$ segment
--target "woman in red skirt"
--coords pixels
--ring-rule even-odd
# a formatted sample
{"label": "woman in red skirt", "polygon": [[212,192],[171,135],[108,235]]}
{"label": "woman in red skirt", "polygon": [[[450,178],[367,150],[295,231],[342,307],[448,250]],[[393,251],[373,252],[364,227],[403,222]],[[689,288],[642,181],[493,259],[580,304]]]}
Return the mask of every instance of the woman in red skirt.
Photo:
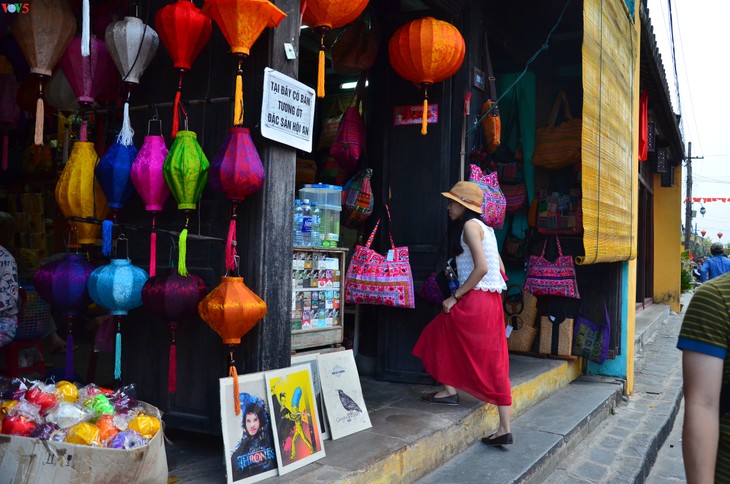
{"label": "woman in red skirt", "polygon": [[464,225],[456,252],[456,262],[460,286],[449,298],[443,301],[443,310],[423,331],[412,353],[421,360],[427,372],[443,385],[442,391],[421,395],[424,401],[437,404],[455,405],[459,404],[458,388],[483,401],[498,406],[500,425],[496,432],[481,441],[488,445],[513,444],[510,426],[511,392],[509,377],[509,361],[501,294],[507,288],[502,275],[503,268],[493,229],[485,225],[479,218],[483,193],[479,186],[471,182],[459,182],[449,191],[441,194],[449,200],[448,215],[451,220]]}

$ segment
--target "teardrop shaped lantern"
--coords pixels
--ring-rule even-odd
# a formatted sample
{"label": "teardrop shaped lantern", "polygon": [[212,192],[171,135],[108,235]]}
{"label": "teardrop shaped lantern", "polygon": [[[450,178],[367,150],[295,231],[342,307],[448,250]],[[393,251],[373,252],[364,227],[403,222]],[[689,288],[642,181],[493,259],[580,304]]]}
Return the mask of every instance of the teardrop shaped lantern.
{"label": "teardrop shaped lantern", "polygon": [[61,260],[51,262],[40,267],[34,274],[34,284],[39,296],[50,304],[53,309],[62,313],[67,323],[67,332],[65,370],[65,378],[69,381],[73,376],[73,369],[74,365],[73,354],[74,343],[73,336],[73,325],[77,320],[80,313],[91,303],[87,288],[88,279],[94,268],[84,254],[65,254]]}
{"label": "teardrop shaped lantern", "polygon": [[133,265],[129,259],[112,259],[109,264],[97,268],[90,274],[87,285],[91,299],[100,306],[109,309],[116,324],[116,344],[114,377],[117,381],[121,379],[121,325],[123,318],[131,310],[142,305],[142,288],[149,275],[142,269]]}
{"label": "teardrop shaped lantern", "polygon": [[230,270],[236,270],[236,237],[237,205],[248,196],[258,191],[263,185],[265,178],[264,168],[248,129],[235,127],[229,129],[229,133],[212,162],[209,177],[211,186],[216,190],[225,194],[227,200],[232,201],[232,209],[226,246],[226,268]]}
{"label": "teardrop shaped lantern", "polygon": [[702,236],[704,237],[706,234],[707,233],[706,230],[702,230],[701,233]]}
{"label": "teardrop shaped lantern", "polygon": [[252,46],[266,27],[276,27],[287,15],[268,0],[206,0],[202,10],[213,18],[221,30],[237,60],[237,65],[234,100],[234,126],[242,126],[244,121],[243,82],[243,61],[249,54]]}
{"label": "teardrop shaped lantern", "polygon": [[722,231],[717,233],[718,239],[721,239],[723,235]]}
{"label": "teardrop shaped lantern", "polygon": [[175,269],[170,269],[162,274],[149,278],[142,288],[142,301],[145,308],[158,317],[167,321],[171,332],[171,339],[169,356],[168,379],[168,393],[176,393],[176,332],[183,321],[195,317],[197,313],[198,304],[205,295],[206,287],[203,281],[196,275],[190,274],[186,277],[180,276]]}
{"label": "teardrop shaped lantern", "polygon": [[[238,395],[238,375],[233,354],[242,337],[249,331],[266,315],[267,307],[265,302],[244,284],[243,278],[223,276],[220,284],[209,293],[198,305],[198,311],[202,319],[214,330],[220,335],[229,352],[229,376],[233,377],[234,389],[234,395]],[[234,407],[236,415],[240,414],[240,405],[238,398],[234,398]]]}
{"label": "teardrop shaped lantern", "polygon": [[161,121],[160,123],[160,135],[150,135],[149,125],[153,120],[148,123],[148,133],[145,137],[143,144],[130,170],[130,178],[135,188],[145,204],[145,210],[152,213],[152,228],[150,236],[150,251],[149,272],[151,277],[156,276],[156,213],[162,211],[165,202],[171,193],[164,179],[163,167],[168,151],[164,138],[161,134]]}
{"label": "teardrop shaped lantern", "polygon": [[402,77],[421,86],[424,91],[424,97],[421,134],[427,134],[428,105],[428,88],[435,83],[442,81],[454,75],[460,68],[463,62],[465,54],[465,42],[457,28],[446,22],[430,17],[425,17],[408,23],[398,28],[390,39],[388,51],[390,63],[394,70]]}
{"label": "teardrop shaped lantern", "polygon": [[71,239],[70,246],[85,245],[90,245],[95,243],[99,235],[100,226],[92,221],[105,219],[108,212],[107,200],[94,175],[94,170],[99,159],[92,142],[75,142],[71,154],[59,178],[55,192],[55,198],[62,213],[65,218],[74,217],[93,220],[88,223],[77,221],[69,221],[73,231],[77,233],[77,244]]}
{"label": "teardrop shaped lantern", "polygon": [[352,0],[348,1],[336,0],[301,0],[303,11],[303,23],[314,29],[320,35],[320,42],[318,66],[317,98],[325,98],[325,49],[324,40],[326,35],[330,30],[344,26],[354,21],[364,10],[368,4],[368,0]]}
{"label": "teardrop shaped lantern", "polygon": [[191,0],[178,0],[174,3],[167,5],[159,10],[155,17],[155,25],[163,44],[171,56],[174,68],[179,72],[179,78],[173,106],[172,138],[174,138],[178,130],[179,118],[179,106],[182,90],[182,83],[184,74],[190,71],[192,64],[209,40],[212,32],[212,23],[210,17],[206,16]]}
{"label": "teardrop shaped lantern", "polygon": [[176,137],[168,153],[163,166],[163,174],[171,193],[177,202],[178,209],[182,211],[186,219],[184,227],[180,234],[178,243],[179,249],[178,270],[180,275],[187,276],[186,257],[186,244],[190,214],[194,211],[207,181],[210,164],[202,149],[198,143],[196,134],[191,131],[183,130],[178,132]]}
{"label": "teardrop shaped lantern", "polygon": [[103,87],[103,83],[109,75],[109,71],[115,70],[113,61],[104,42],[93,36],[90,39],[89,56],[85,57],[81,56],[81,36],[75,36],[70,42],[60,61],[60,65],[81,107],[85,110],[90,109],[95,102],[95,98]]}
{"label": "teardrop shaped lantern", "polygon": [[139,84],[140,78],[156,54],[160,39],[154,29],[143,22],[138,18],[129,16],[108,26],[105,35],[105,40],[110,54],[121,76],[126,88],[125,99],[124,103],[122,128],[119,134],[121,144],[128,146],[133,144],[134,131],[131,126],[129,115],[129,105],[132,88]]}
{"label": "teardrop shaped lantern", "polygon": [[52,74],[53,70],[74,34],[76,30],[76,21],[72,11],[66,0],[34,0],[29,5],[29,12],[17,15],[17,19],[11,24],[10,29],[18,43],[30,67],[30,72],[37,78],[38,86],[38,98],[36,104],[36,118],[34,144],[39,145],[43,144],[44,115],[43,102],[43,84]]}

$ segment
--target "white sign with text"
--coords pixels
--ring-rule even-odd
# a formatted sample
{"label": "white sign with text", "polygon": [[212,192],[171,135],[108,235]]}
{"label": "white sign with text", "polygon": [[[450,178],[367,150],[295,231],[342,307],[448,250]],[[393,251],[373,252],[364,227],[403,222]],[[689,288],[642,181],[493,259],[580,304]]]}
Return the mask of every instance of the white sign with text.
{"label": "white sign with text", "polygon": [[265,137],[307,152],[312,152],[315,93],[314,89],[292,78],[270,68],[265,68],[261,117],[261,134]]}

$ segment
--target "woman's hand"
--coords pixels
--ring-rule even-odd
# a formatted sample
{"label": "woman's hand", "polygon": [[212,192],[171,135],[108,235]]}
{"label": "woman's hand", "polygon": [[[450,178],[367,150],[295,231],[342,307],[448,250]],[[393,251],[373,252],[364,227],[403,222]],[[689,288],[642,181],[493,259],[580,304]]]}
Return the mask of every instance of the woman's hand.
{"label": "woman's hand", "polygon": [[448,314],[453,306],[458,302],[454,296],[450,296],[450,297],[443,301],[442,305],[443,309],[444,312]]}

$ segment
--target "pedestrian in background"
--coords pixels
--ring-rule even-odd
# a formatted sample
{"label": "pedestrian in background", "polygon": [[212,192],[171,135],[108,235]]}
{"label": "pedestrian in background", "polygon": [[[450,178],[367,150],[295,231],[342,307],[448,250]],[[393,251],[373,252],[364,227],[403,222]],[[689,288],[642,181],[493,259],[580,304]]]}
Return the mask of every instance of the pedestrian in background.
{"label": "pedestrian in background", "polygon": [[730,272],[706,282],[697,289],[687,309],[680,332],[677,347],[683,351],[683,387],[685,403],[685,414],[682,438],[682,446],[686,476],[689,484],[721,482],[730,482],[730,386],[730,365],[726,362],[730,338]]}
{"label": "pedestrian in background", "polygon": [[705,282],[728,272],[730,272],[730,260],[724,254],[724,247],[720,242],[712,243],[711,250],[712,257],[708,258],[701,266],[700,271],[701,281]]}
{"label": "pedestrian in background", "polygon": [[436,316],[423,331],[412,353],[421,360],[427,372],[444,386],[441,391],[422,395],[422,400],[436,404],[457,405],[459,401],[458,388],[483,401],[497,405],[500,423],[496,432],[481,441],[488,445],[513,444],[510,426],[510,413],[512,401],[509,377],[509,360],[502,304],[500,293],[507,287],[499,271],[503,269],[493,229],[477,218],[482,212],[483,191],[473,182],[459,182],[442,195],[449,199],[448,217],[462,226],[460,238],[452,250],[455,256],[460,286],[442,303],[443,311]]}

